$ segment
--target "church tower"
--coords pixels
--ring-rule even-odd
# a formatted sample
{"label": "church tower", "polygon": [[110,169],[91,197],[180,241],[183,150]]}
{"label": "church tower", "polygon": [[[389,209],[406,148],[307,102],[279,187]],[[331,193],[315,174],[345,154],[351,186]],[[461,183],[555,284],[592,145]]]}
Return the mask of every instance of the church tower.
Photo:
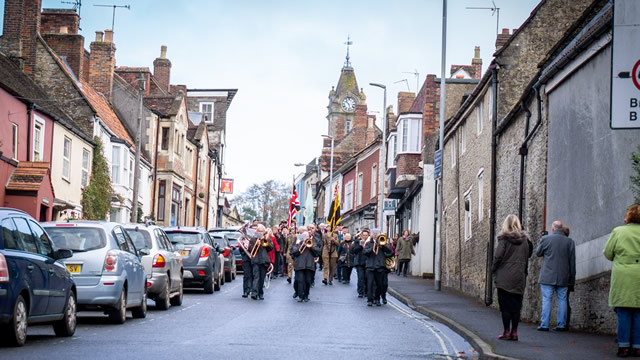
{"label": "church tower", "polygon": [[327,115],[329,135],[333,136],[336,142],[339,142],[357,126],[356,121],[356,112],[364,111],[366,115],[366,98],[363,92],[358,86],[353,67],[351,66],[349,54],[349,47],[352,43],[348,40],[346,44],[347,48],[346,60],[340,74],[337,86],[332,88],[329,94],[328,115]]}

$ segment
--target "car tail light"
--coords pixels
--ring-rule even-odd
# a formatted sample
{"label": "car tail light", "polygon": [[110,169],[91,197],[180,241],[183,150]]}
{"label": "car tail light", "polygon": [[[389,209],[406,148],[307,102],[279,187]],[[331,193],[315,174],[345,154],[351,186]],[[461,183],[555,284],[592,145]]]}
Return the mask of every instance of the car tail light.
{"label": "car tail light", "polygon": [[111,251],[109,251],[105,257],[104,263],[104,267],[103,272],[115,272],[117,269],[117,256],[115,252]]}
{"label": "car tail light", "polygon": [[224,248],[223,256],[225,257],[229,257],[230,253],[230,249],[227,247]]}
{"label": "car tail light", "polygon": [[209,257],[210,251],[210,250],[208,246],[204,246],[201,250],[200,254],[200,258],[205,258]]}
{"label": "car tail light", "polygon": [[198,270],[199,277],[200,276],[204,276],[207,274],[202,270]]}
{"label": "car tail light", "polygon": [[0,283],[8,283],[10,278],[9,276],[8,265],[6,259],[3,254],[0,254]]}
{"label": "car tail light", "polygon": [[147,281],[146,283],[146,287],[149,288],[153,285],[151,283]]}
{"label": "car tail light", "polygon": [[166,263],[164,257],[160,254],[156,254],[153,260],[152,267],[155,268],[164,268]]}

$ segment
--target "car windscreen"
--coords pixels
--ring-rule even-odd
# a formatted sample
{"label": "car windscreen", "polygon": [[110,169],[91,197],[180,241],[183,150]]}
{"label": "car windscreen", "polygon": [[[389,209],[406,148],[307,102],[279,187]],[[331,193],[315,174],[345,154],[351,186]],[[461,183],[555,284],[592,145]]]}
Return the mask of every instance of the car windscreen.
{"label": "car windscreen", "polygon": [[152,249],[152,243],[150,235],[148,231],[139,229],[125,229],[131,238],[136,248],[137,249],[141,249],[145,248]]}
{"label": "car windscreen", "polygon": [[224,234],[225,238],[230,241],[232,240],[236,240],[240,238],[241,234],[238,232],[229,232]]}
{"label": "car windscreen", "polygon": [[60,227],[54,226],[45,228],[47,232],[51,237],[58,248],[70,249],[75,252],[81,252],[94,250],[104,248],[106,245],[106,238],[103,229],[91,227]]}
{"label": "car windscreen", "polygon": [[199,233],[177,232],[166,232],[168,237],[173,245],[179,243],[187,245],[193,245],[202,242],[202,237]]}

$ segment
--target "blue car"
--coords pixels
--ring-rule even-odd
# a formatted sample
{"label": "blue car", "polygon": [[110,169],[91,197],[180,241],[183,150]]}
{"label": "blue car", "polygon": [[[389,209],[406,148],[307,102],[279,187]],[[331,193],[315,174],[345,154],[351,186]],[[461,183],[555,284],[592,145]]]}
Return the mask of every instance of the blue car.
{"label": "blue car", "polygon": [[56,336],[72,336],[76,328],[76,288],[73,280],[65,265],[59,260],[72,257],[72,252],[67,249],[57,249],[46,232],[31,216],[20,210],[5,208],[0,209],[0,340],[15,346],[21,346],[25,344],[27,336],[27,324],[52,323]]}

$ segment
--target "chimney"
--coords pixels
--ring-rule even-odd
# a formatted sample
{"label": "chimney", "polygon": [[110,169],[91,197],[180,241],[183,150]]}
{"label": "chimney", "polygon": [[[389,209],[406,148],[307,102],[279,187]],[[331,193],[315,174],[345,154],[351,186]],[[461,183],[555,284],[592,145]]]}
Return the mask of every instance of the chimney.
{"label": "chimney", "polygon": [[153,63],[154,67],[154,71],[153,75],[160,88],[164,91],[168,93],[170,92],[170,78],[171,64],[170,60],[166,58],[166,54],[167,48],[164,44],[161,47],[161,53],[160,57],[155,59]]}
{"label": "chimney", "polygon": [[497,35],[497,38],[495,43],[496,47],[496,51],[497,50],[503,47],[509,39],[511,35],[510,36],[509,29],[507,28],[502,28],[502,33]]}
{"label": "chimney", "polygon": [[84,37],[78,34],[79,17],[75,10],[69,9],[45,9],[42,13],[42,19],[40,29],[40,33],[47,44],[58,56],[65,58],[66,62],[71,70],[78,79],[84,79],[84,58]]}
{"label": "chimney", "polygon": [[480,79],[482,76],[482,59],[480,56],[480,48],[479,46],[475,46],[474,52],[474,56],[472,60],[472,63],[473,73],[471,74],[473,79]]}
{"label": "chimney", "polygon": [[415,93],[411,92],[399,92],[398,95],[398,114],[400,114],[408,112],[412,105],[415,99]]}
{"label": "chimney", "polygon": [[112,97],[113,75],[115,67],[115,46],[113,43],[113,34],[112,30],[105,30],[103,40],[103,32],[96,30],[96,40],[90,44],[90,59],[88,79],[89,84],[97,91],[101,93],[111,102]]}
{"label": "chimney", "polygon": [[10,57],[14,58],[27,74],[31,75],[35,71],[36,59],[36,50],[37,36],[41,20],[41,0],[6,0],[4,12],[3,35],[1,40],[0,47]]}

